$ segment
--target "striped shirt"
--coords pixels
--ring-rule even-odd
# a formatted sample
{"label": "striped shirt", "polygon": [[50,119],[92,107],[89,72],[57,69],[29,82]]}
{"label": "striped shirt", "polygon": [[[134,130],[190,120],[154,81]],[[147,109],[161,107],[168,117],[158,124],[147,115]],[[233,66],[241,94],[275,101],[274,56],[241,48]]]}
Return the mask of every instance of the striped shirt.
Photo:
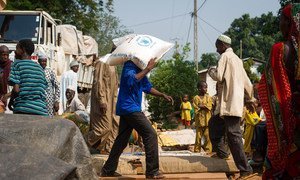
{"label": "striped shirt", "polygon": [[14,102],[14,113],[21,113],[48,116],[47,110],[46,101],[45,91],[47,87],[47,82],[45,78],[45,74],[44,71],[40,65],[31,60],[16,60],[12,65],[9,80],[10,85],[18,84],[20,88],[20,92]]}

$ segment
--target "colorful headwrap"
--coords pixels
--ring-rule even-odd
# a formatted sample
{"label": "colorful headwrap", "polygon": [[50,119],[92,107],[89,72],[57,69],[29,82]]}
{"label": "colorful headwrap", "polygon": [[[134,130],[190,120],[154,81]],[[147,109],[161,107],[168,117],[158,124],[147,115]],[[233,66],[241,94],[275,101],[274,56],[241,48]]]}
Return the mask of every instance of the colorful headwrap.
{"label": "colorful headwrap", "polygon": [[283,15],[291,20],[291,24],[288,37],[293,43],[293,45],[297,53],[297,59],[298,59],[295,79],[298,80],[300,80],[300,52],[299,48],[300,38],[300,3],[296,3],[292,4],[289,4],[284,7],[282,11]]}

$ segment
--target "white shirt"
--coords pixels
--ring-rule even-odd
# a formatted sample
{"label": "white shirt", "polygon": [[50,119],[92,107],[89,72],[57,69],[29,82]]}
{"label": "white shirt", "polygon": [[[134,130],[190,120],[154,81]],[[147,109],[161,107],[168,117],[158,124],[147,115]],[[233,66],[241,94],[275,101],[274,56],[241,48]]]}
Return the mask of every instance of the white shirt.
{"label": "white shirt", "polygon": [[227,48],[225,52],[221,54],[221,56],[216,69],[211,69],[208,74],[215,80],[221,83],[222,90],[220,92],[221,94],[219,99],[220,107],[220,116],[233,116],[242,117],[244,104],[244,89],[250,97],[252,97],[253,89],[252,84],[249,79],[243,66],[243,61],[233,52],[232,48]]}

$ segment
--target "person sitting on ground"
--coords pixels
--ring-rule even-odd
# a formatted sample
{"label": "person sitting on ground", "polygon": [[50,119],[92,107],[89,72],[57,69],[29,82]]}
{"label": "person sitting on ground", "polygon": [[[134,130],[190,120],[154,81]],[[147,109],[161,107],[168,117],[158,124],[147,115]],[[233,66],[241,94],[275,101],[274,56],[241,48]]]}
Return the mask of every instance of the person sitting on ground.
{"label": "person sitting on ground", "polygon": [[66,109],[66,101],[67,101],[65,93],[67,88],[70,86],[76,87],[75,88],[75,96],[79,96],[77,94],[78,79],[78,75],[77,73],[79,69],[79,63],[75,60],[73,60],[70,64],[70,70],[67,71],[63,73],[61,77],[60,90],[60,105],[59,114],[62,114]]}
{"label": "person sitting on ground", "polygon": [[66,95],[67,101],[66,108],[65,112],[68,113],[74,113],[74,112],[79,110],[84,111],[85,111],[85,108],[83,104],[75,95],[76,88],[73,86],[69,86],[66,91]]}

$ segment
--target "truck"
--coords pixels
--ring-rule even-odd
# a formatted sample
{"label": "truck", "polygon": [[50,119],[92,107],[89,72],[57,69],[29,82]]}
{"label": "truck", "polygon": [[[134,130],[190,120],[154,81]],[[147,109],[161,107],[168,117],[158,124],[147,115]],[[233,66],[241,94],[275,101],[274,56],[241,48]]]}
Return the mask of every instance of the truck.
{"label": "truck", "polygon": [[48,59],[47,65],[55,72],[58,78],[57,78],[60,82],[60,77],[65,71],[69,70],[69,64],[74,58],[80,62],[80,66],[78,74],[78,85],[80,89],[85,90],[84,92],[89,92],[92,86],[93,72],[92,59],[93,55],[98,55],[98,45],[94,39],[94,38],[85,35],[74,26],[70,25],[62,24],[62,21],[54,18],[46,12],[42,10],[28,11],[2,10],[4,11],[0,11],[0,45],[6,45],[10,50],[10,58],[13,62],[15,53],[17,42],[22,39],[31,39],[35,46],[35,51],[31,57],[32,60],[37,61],[37,52],[42,52],[47,55]]}

